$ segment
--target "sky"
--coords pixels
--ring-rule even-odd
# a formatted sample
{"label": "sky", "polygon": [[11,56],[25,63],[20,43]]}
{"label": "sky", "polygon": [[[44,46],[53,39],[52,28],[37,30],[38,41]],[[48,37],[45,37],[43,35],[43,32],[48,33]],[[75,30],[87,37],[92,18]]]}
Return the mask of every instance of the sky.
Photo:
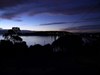
{"label": "sky", "polygon": [[20,27],[20,29],[24,30],[41,31],[99,31],[100,27],[100,0],[0,0],[0,28],[7,29],[11,29],[13,27]]}

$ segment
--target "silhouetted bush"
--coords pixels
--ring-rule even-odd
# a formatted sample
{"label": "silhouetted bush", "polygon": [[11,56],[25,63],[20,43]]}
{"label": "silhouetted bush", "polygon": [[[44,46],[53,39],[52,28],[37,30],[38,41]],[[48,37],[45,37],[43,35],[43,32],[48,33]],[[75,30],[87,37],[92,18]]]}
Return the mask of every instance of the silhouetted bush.
{"label": "silhouetted bush", "polygon": [[25,44],[27,43],[23,41],[24,42],[16,42],[13,47],[16,49],[18,48],[19,49],[27,49],[29,47]]}
{"label": "silhouetted bush", "polygon": [[57,52],[58,51],[59,53],[59,51],[64,53],[68,53],[70,56],[72,52],[73,53],[76,54],[74,53],[78,53],[78,52],[82,47],[83,42],[81,37],[73,34],[68,34],[70,35],[63,36],[61,37],[57,40],[52,43],[52,45],[54,49],[53,50]]}
{"label": "silhouetted bush", "polygon": [[13,47],[13,43],[11,41],[7,40],[1,40],[0,42],[0,46],[1,50],[3,48],[12,48]]}

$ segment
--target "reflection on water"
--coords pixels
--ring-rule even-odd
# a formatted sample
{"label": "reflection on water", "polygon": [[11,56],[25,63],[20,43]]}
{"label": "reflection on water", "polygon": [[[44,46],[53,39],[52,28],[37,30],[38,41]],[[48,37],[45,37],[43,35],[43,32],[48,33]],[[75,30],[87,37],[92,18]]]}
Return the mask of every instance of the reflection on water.
{"label": "reflection on water", "polygon": [[46,36],[20,36],[24,39],[22,40],[27,42],[27,45],[31,45],[38,44],[44,45],[49,43],[50,44],[55,40],[54,37]]}
{"label": "reflection on water", "polygon": [[0,36],[0,40],[4,39],[3,38],[1,34]]}
{"label": "reflection on water", "polygon": [[[49,36],[21,36],[24,42],[25,40],[28,46],[38,44],[44,45],[49,43],[50,44],[56,39],[59,37]],[[4,37],[0,36],[0,40],[3,39],[3,38]]]}

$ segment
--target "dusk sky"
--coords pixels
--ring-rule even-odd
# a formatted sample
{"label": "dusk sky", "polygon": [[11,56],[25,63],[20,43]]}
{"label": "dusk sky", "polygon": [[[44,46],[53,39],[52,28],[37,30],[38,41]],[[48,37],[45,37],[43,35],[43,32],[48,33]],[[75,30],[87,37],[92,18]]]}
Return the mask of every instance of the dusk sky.
{"label": "dusk sky", "polygon": [[98,31],[100,28],[100,0],[0,0],[0,28],[7,29],[14,27],[20,27],[20,29],[29,30],[36,30],[41,31],[41,30],[45,31],[54,30],[60,30],[79,31],[87,31],[91,30],[95,31],[96,30]]}

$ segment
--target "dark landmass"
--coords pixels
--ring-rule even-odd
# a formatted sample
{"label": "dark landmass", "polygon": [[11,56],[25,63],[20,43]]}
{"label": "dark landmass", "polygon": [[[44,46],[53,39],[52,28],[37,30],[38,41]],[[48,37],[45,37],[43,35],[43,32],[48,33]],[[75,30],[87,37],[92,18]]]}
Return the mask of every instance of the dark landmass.
{"label": "dark landmass", "polygon": [[[69,34],[71,32],[63,31],[36,31],[24,30],[20,30],[22,31],[18,34],[21,36],[63,36]],[[92,35],[99,35],[100,33],[100,32],[80,32],[82,33],[78,32],[73,32],[74,34],[81,35],[87,35],[85,36]],[[7,33],[8,30],[2,29],[0,29],[0,35]]]}
{"label": "dark landmass", "polygon": [[[28,33],[26,34],[30,33],[34,33],[32,31],[26,30],[21,30],[22,35],[23,34]],[[0,33],[1,35],[5,33],[7,33],[8,29],[0,29]]]}
{"label": "dark landmass", "polygon": [[25,32],[27,33],[21,33],[18,35],[29,36],[31,35],[32,37],[33,35],[38,36],[62,36],[70,32],[62,31],[33,31],[30,33]]}
{"label": "dark landmass", "polygon": [[[38,36],[58,36],[63,35],[69,32],[63,31],[33,31],[25,30],[21,30],[19,34],[19,35],[26,36],[35,36],[33,35]],[[0,31],[1,36],[2,34],[7,33],[8,30],[6,30],[3,29],[1,30]]]}
{"label": "dark landmass", "polygon": [[4,75],[51,75],[55,74],[66,75],[86,75],[84,74],[94,75],[98,74],[100,66],[99,60],[100,54],[100,34],[82,34],[76,33],[78,34],[69,33],[64,34],[66,35],[61,36],[50,45],[51,44],[47,44],[43,46],[39,45],[40,44],[33,45],[29,47],[27,46],[25,41],[12,43],[11,41],[7,40],[1,40],[0,43],[0,68],[1,72],[0,73]]}

